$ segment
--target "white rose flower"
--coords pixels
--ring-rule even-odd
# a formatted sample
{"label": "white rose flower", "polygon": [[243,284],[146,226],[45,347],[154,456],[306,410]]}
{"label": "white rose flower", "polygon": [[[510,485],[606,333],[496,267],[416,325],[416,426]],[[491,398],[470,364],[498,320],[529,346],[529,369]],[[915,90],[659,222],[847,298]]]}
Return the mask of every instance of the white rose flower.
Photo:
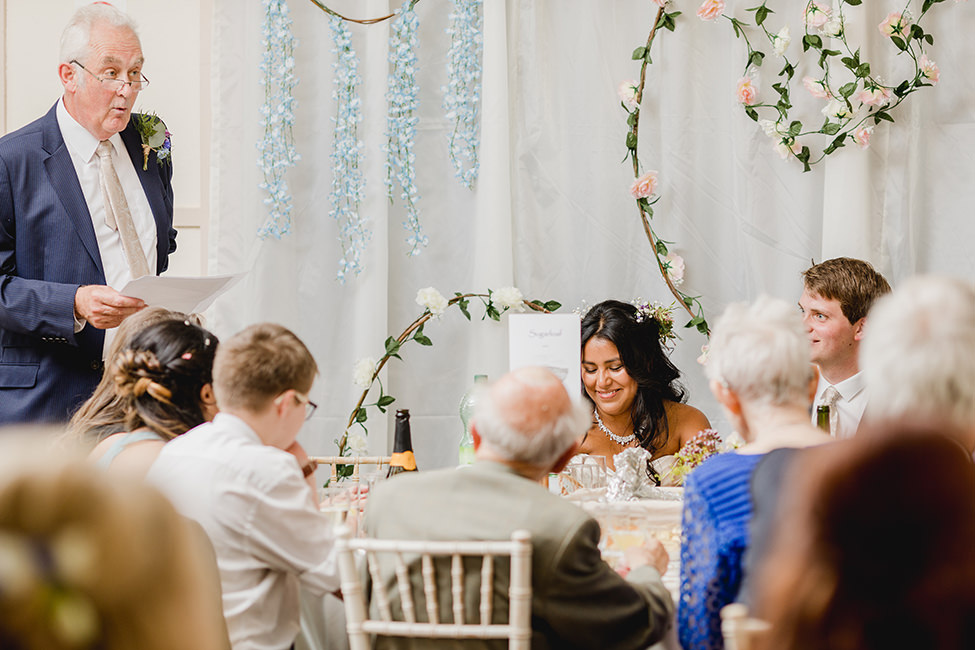
{"label": "white rose flower", "polygon": [[376,363],[375,359],[368,357],[364,357],[356,362],[353,372],[353,380],[356,385],[362,388],[368,388],[371,383],[373,374],[375,371]]}
{"label": "white rose flower", "polygon": [[842,120],[851,116],[852,114],[844,101],[837,99],[832,99],[822,110],[822,114],[830,118]]}
{"label": "white rose flower", "polygon": [[776,123],[774,121],[766,119],[762,119],[757,122],[767,136],[772,136],[777,135]]}
{"label": "white rose flower", "polygon": [[832,37],[840,37],[843,32],[843,23],[839,20],[834,18],[825,23],[821,28],[824,35]]}
{"label": "white rose flower", "polygon": [[347,445],[354,457],[364,455],[367,451],[367,439],[360,433],[350,433],[347,437]]}
{"label": "white rose flower", "polygon": [[416,303],[428,309],[433,316],[438,318],[443,315],[448,305],[447,299],[438,291],[432,287],[427,287],[418,291],[416,297]]}
{"label": "white rose flower", "polygon": [[781,140],[775,143],[774,148],[775,150],[783,160],[788,158],[793,154],[797,155],[802,151],[802,146],[796,138],[790,145]]}
{"label": "white rose flower", "polygon": [[621,83],[618,88],[618,95],[621,101],[626,108],[631,111],[639,107],[639,103],[636,97],[636,92],[640,83],[634,80],[628,80]]}
{"label": "white rose flower", "polygon": [[501,307],[510,309],[516,311],[521,311],[524,306],[522,293],[517,287],[504,287],[493,292],[492,293],[493,300]]}
{"label": "white rose flower", "polygon": [[774,51],[776,55],[783,56],[785,52],[791,43],[791,34],[788,26],[784,26],[773,38]]}

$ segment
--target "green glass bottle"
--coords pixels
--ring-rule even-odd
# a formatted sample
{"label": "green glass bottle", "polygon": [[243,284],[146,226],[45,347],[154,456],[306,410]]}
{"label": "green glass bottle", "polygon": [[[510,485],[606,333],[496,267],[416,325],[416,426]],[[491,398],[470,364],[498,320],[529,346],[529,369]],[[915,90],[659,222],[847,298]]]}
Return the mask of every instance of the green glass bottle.
{"label": "green glass bottle", "polygon": [[817,406],[816,419],[816,426],[828,434],[831,433],[830,420],[830,407],[825,404]]}
{"label": "green glass bottle", "polygon": [[474,450],[473,439],[471,431],[471,423],[475,406],[478,388],[478,384],[486,383],[488,379],[487,375],[478,374],[474,376],[474,386],[466,392],[461,401],[459,409],[460,417],[462,421],[464,429],[463,435],[459,445],[459,465],[469,465],[473,463],[474,459]]}

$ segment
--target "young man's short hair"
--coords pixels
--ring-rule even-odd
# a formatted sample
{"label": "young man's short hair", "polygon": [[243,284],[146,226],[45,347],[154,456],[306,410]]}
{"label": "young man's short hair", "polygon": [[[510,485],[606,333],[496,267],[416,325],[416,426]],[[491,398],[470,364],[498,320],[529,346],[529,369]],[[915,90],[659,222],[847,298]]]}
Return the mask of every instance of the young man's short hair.
{"label": "young man's short hair", "polygon": [[837,300],[840,304],[842,312],[852,325],[866,316],[874,301],[881,296],[890,292],[891,288],[886,279],[867,262],[853,258],[841,257],[824,261],[811,267],[802,273],[805,287],[808,291],[827,299]]}
{"label": "young man's short hair", "polygon": [[247,327],[219,346],[214,363],[213,374],[215,392],[219,408],[242,408],[252,412],[262,411],[277,396],[290,389],[305,393],[310,390],[317,371],[317,364],[308,349],[295,334],[283,326],[272,323],[261,323]]}

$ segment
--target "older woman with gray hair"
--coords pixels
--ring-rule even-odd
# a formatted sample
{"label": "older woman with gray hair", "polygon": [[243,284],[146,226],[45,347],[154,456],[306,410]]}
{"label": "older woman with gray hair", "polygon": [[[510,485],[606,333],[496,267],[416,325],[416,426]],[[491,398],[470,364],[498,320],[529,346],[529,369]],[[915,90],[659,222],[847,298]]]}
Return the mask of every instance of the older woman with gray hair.
{"label": "older woman with gray hair", "polygon": [[[871,310],[860,350],[860,366],[863,370],[869,397],[865,419],[876,425],[908,418],[947,426],[961,435],[960,441],[970,453],[975,452],[975,284],[958,278],[930,275],[911,278],[892,293],[879,300]],[[874,426],[871,431],[883,433],[885,426]]]}
{"label": "older woman with gray hair", "polygon": [[809,343],[799,315],[789,303],[763,296],[751,304],[741,303],[731,304],[718,321],[712,334],[706,367],[710,388],[746,444],[737,451],[713,456],[691,472],[685,482],[680,591],[678,613],[680,642],[684,648],[724,648],[720,627],[720,609],[735,600],[742,582],[742,556],[748,544],[748,528],[752,513],[752,498],[748,487],[756,465],[773,450],[827,443],[831,438],[811,425],[808,414],[819,377],[809,361]]}

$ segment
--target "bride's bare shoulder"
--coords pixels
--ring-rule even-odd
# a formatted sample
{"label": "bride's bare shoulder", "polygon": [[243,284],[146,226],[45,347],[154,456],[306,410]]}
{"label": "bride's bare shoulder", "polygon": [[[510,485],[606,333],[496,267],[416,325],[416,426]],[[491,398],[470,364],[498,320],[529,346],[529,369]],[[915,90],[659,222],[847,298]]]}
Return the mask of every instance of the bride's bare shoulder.
{"label": "bride's bare shoulder", "polygon": [[668,425],[671,432],[677,435],[682,445],[691,439],[701,430],[711,428],[710,422],[704,413],[691,405],[675,402],[666,402],[665,406],[668,419]]}

